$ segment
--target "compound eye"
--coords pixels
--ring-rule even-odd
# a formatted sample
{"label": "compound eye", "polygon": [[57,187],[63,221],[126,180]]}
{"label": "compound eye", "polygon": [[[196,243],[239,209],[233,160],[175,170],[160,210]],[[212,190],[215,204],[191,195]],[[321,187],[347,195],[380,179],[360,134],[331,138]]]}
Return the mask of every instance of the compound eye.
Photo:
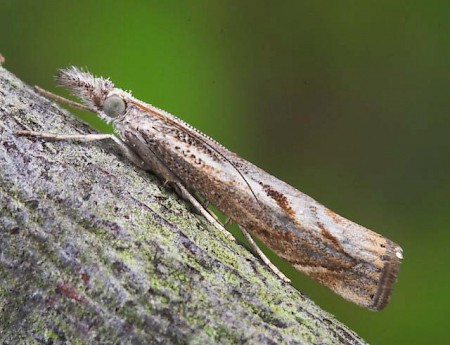
{"label": "compound eye", "polygon": [[107,116],[114,118],[124,113],[125,111],[126,106],[124,100],[120,97],[116,95],[114,95],[109,97],[104,101],[103,106],[103,110]]}

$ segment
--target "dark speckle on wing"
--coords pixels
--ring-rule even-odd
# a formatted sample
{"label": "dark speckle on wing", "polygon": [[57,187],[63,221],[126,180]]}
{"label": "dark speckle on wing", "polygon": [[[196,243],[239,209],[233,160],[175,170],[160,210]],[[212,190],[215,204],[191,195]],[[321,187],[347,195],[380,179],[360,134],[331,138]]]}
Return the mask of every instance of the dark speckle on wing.
{"label": "dark speckle on wing", "polygon": [[275,201],[281,209],[283,209],[291,220],[295,221],[296,220],[294,211],[290,205],[285,195],[271,188],[271,186],[260,182],[259,183],[263,188],[267,195]]}

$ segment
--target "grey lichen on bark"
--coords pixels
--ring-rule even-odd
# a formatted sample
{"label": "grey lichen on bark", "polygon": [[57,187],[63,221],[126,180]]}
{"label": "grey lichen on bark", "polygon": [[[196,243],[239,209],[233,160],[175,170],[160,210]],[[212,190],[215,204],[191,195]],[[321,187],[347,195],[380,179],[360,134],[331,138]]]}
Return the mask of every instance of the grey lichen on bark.
{"label": "grey lichen on bark", "polygon": [[157,178],[129,164],[110,143],[82,143],[52,142],[16,136],[15,131],[24,129],[60,133],[87,133],[93,131],[53,103],[38,95],[28,86],[4,69],[0,67],[0,296],[0,342],[6,344],[64,344],[68,343],[135,344],[181,343],[202,344],[212,343],[293,344],[364,344],[363,340],[288,284],[284,284],[244,247],[227,239],[198,215],[192,213],[186,204],[160,184]]}

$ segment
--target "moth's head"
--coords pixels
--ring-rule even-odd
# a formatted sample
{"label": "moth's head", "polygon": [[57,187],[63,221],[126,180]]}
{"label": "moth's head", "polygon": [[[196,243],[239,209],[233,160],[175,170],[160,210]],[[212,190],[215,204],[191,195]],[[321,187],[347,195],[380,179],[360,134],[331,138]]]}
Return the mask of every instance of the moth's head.
{"label": "moth's head", "polygon": [[109,122],[124,114],[126,110],[127,104],[126,98],[132,96],[122,90],[114,88],[114,84],[108,79],[93,76],[88,72],[73,66],[66,69],[61,69],[56,76],[56,80],[58,84],[69,89],[73,95],[77,97],[91,110],[96,113],[102,118]]}

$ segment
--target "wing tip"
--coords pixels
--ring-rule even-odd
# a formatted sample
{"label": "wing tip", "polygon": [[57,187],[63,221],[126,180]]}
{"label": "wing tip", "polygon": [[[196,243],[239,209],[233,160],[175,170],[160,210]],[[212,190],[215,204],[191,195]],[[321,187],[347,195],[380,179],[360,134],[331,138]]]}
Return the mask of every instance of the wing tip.
{"label": "wing tip", "polygon": [[397,274],[399,270],[401,262],[403,258],[403,252],[402,248],[392,241],[388,240],[386,244],[386,250],[383,256],[384,264],[378,286],[376,294],[373,296],[372,303],[369,307],[369,309],[376,310],[381,310],[388,304],[392,291],[393,286],[397,279]]}

